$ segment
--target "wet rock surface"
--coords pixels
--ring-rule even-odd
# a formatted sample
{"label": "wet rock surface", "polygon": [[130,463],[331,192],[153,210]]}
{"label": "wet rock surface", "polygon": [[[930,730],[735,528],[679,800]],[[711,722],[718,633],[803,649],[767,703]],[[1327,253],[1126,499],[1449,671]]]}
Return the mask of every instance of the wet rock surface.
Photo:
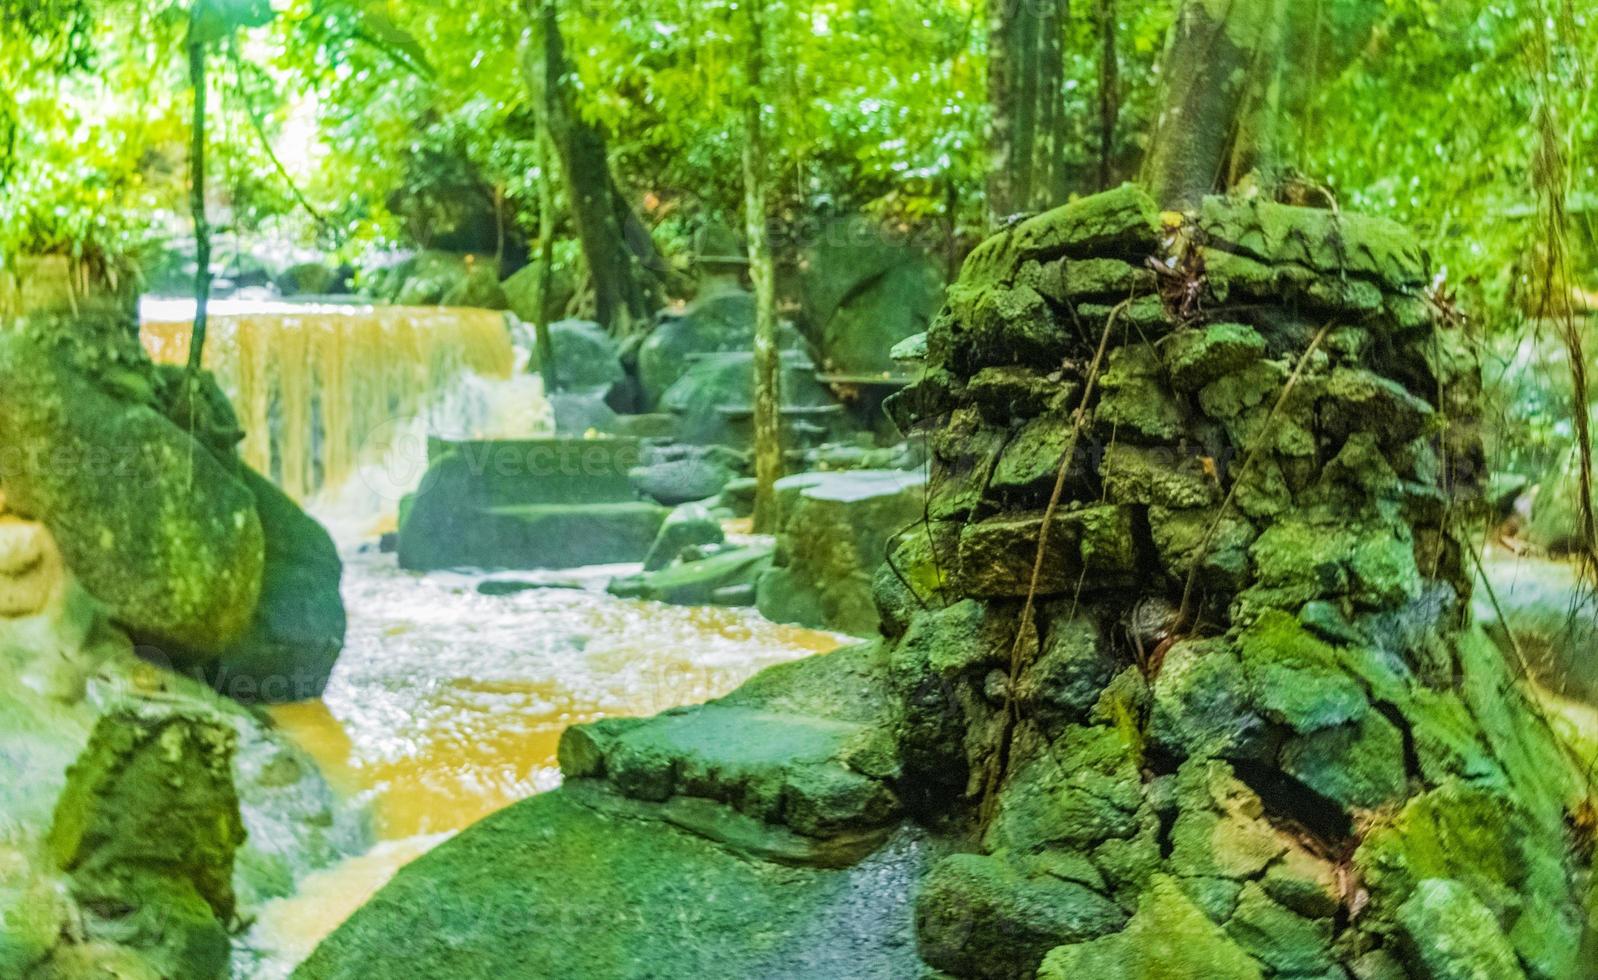
{"label": "wet rock surface", "polygon": [[777,549],[773,568],[761,576],[757,602],[762,613],[774,621],[830,629],[861,636],[876,633],[879,619],[872,597],[872,581],[885,556],[888,539],[921,515],[925,483],[921,474],[890,470],[856,470],[797,474],[777,481],[778,518]]}
{"label": "wet rock surface", "polygon": [[423,569],[466,567],[513,569],[566,568],[585,565],[643,561],[668,513],[667,507],[638,499],[627,474],[643,458],[639,440],[618,437],[455,442],[434,441],[429,450],[429,468],[416,493],[402,503],[397,549],[402,568]]}

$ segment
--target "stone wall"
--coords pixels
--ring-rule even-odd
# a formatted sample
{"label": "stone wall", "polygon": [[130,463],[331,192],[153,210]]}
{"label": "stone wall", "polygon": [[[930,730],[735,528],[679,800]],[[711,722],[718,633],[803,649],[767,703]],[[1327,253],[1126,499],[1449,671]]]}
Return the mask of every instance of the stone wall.
{"label": "stone wall", "polygon": [[[878,577],[894,682],[903,700],[904,802],[927,819],[970,821],[982,852],[948,859],[933,870],[918,901],[919,943],[929,965],[963,977],[1090,976],[1576,976],[1589,852],[1564,831],[1587,788],[1468,618],[1471,564],[1461,532],[1481,469],[1471,410],[1478,378],[1456,331],[1428,299],[1425,257],[1401,228],[1377,220],[1257,202],[1211,198],[1193,215],[1162,214],[1130,185],[1031,219],[981,245],[930,333],[926,376],[890,406],[903,427],[927,430],[935,456],[927,523],[898,547],[899,575]],[[1136,936],[1167,929],[1189,936],[1158,954]]]}

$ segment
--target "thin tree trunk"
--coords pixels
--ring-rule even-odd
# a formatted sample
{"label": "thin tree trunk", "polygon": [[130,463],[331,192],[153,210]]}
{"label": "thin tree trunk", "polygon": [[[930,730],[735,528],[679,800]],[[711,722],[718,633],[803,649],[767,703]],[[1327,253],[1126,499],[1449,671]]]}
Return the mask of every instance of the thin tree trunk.
{"label": "thin tree trunk", "polygon": [[996,227],[1017,210],[1014,168],[1016,118],[1015,71],[1013,67],[1015,20],[1020,11],[1020,0],[987,0],[988,42],[987,84],[990,115],[988,126],[989,170],[986,190],[989,228]]}
{"label": "thin tree trunk", "polygon": [[1064,193],[1060,155],[1064,142],[1064,32],[1069,12],[1068,0],[1033,0],[1037,10],[1034,47],[1037,83],[1034,92],[1035,109],[1029,178],[1031,210],[1043,211],[1059,203]]}
{"label": "thin tree trunk", "polygon": [[987,0],[988,35],[989,171],[987,186],[987,216],[990,227],[997,227],[1015,213],[1052,207],[1064,191],[1059,156],[1063,141],[1064,26],[1069,9],[1067,0]]}
{"label": "thin tree trunk", "polygon": [[753,350],[755,499],[754,514],[755,531],[769,533],[776,530],[776,483],[783,473],[780,422],[780,356],[778,348],[773,260],[768,235],[767,182],[762,93],[765,61],[762,0],[747,0],[745,7],[749,22],[750,41],[748,51],[743,159],[746,233],[756,305],[756,321]]}
{"label": "thin tree trunk", "polygon": [[558,388],[554,350],[549,327],[549,299],[552,281],[554,218],[554,200],[549,133],[545,130],[537,135],[537,163],[540,172],[539,189],[539,248],[535,283],[536,293],[534,330],[543,387],[546,395],[553,394]]}
{"label": "thin tree trunk", "polygon": [[627,334],[649,323],[658,304],[656,287],[645,261],[654,261],[648,235],[617,188],[610,171],[605,136],[593,123],[583,119],[575,104],[555,0],[527,0],[539,6],[531,12],[542,33],[541,65],[527,65],[530,85],[541,94],[543,120],[560,157],[571,213],[595,290],[596,319],[614,334]]}
{"label": "thin tree trunk", "polygon": [[1245,125],[1246,112],[1262,118],[1274,100],[1267,91],[1276,75],[1275,61],[1285,56],[1279,47],[1287,0],[1183,0],[1164,61],[1162,104],[1145,169],[1145,181],[1162,207],[1177,209],[1195,206],[1205,195],[1220,190],[1238,173],[1238,166],[1258,154],[1262,132],[1259,119]]}
{"label": "thin tree trunk", "polygon": [[208,304],[211,287],[210,261],[212,248],[210,227],[206,214],[206,149],[205,145],[207,89],[205,44],[200,30],[201,4],[196,0],[192,11],[187,44],[189,78],[193,99],[190,160],[190,203],[196,242],[196,270],[194,284],[195,312],[187,362],[190,372],[201,370],[207,328]]}
{"label": "thin tree trunk", "polygon": [[1097,0],[1095,13],[1101,46],[1098,83],[1098,116],[1099,158],[1098,185],[1101,190],[1109,189],[1114,179],[1114,144],[1119,112],[1119,66],[1117,50],[1117,13],[1115,0]]}

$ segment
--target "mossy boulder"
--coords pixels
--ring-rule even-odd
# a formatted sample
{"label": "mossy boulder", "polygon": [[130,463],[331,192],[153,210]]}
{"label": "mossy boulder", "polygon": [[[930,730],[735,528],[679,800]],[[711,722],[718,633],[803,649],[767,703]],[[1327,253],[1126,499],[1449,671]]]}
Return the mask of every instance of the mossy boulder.
{"label": "mossy boulder", "polygon": [[1065,943],[1084,941],[1119,929],[1125,921],[1124,913],[1107,898],[1084,885],[1043,874],[1029,876],[1001,858],[962,853],[944,859],[928,874],[917,899],[917,923],[921,957],[929,964],[955,976],[1000,980],[1032,976],[1048,951]]}
{"label": "mossy boulder", "polygon": [[[621,363],[618,343],[599,324],[589,321],[566,319],[550,324],[548,328],[555,365],[555,380],[559,389],[565,391],[596,391],[607,394],[627,377]],[[535,345],[529,370],[540,371],[539,352]]]}
{"label": "mossy boulder", "polygon": [[771,620],[864,635],[877,632],[879,619],[871,588],[874,574],[885,558],[889,538],[910,526],[923,509],[925,482],[921,475],[898,471],[857,470],[840,472],[800,474],[778,481],[779,518],[778,547],[773,568],[762,576],[758,591],[758,606]]}
{"label": "mossy boulder", "polygon": [[343,648],[346,619],[340,592],[342,561],[328,532],[272,483],[243,466],[239,474],[252,493],[266,540],[264,573],[260,598],[247,632],[203,667],[204,678],[222,693],[240,702],[290,702],[319,697]]}
{"label": "mossy boulder", "polygon": [[167,975],[198,979],[223,976],[230,955],[227,925],[234,911],[233,862],[245,836],[231,770],[236,734],[219,716],[130,706],[102,716],[85,751],[69,772],[49,836],[50,851],[62,870],[70,875],[74,898],[93,915],[85,924],[90,934],[142,950]]}
{"label": "mossy boulder", "polygon": [[152,407],[115,396],[27,337],[14,331],[0,338],[0,438],[7,446],[0,468],[8,508],[48,525],[67,563],[84,585],[110,608],[116,621],[148,642],[210,658],[245,634],[260,596],[266,547],[253,493],[227,466]]}
{"label": "mossy boulder", "polygon": [[1418,884],[1410,898],[1400,907],[1398,915],[1403,941],[1420,968],[1419,976],[1427,980],[1518,980],[1526,975],[1491,911],[1465,885],[1450,879],[1425,879]]}
{"label": "mossy boulder", "polygon": [[701,504],[685,504],[674,509],[665,520],[644,561],[644,572],[657,571],[673,564],[687,548],[722,544],[726,538],[720,522]]}
{"label": "mossy boulder", "polygon": [[1039,980],[1073,980],[1090,977],[1100,980],[1261,980],[1266,975],[1261,965],[1200,910],[1171,876],[1159,875],[1151,881],[1126,929],[1093,941],[1057,947],[1048,954],[1037,974]]}

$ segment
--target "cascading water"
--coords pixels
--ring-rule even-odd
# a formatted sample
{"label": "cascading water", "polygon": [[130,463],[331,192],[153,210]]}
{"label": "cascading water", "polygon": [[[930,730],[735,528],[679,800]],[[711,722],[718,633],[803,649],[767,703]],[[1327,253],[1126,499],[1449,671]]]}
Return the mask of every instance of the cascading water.
{"label": "cascading water", "polygon": [[[507,314],[480,309],[219,301],[212,304],[203,362],[231,399],[244,432],[241,456],[320,518],[345,544],[387,528],[400,496],[412,489],[424,473],[426,437],[505,438],[545,434],[552,430],[552,415],[537,376],[526,371],[528,348],[518,343]],[[141,335],[146,350],[158,362],[185,363],[192,329],[193,302],[157,300],[143,305]]]}
{"label": "cascading water", "polygon": [[[244,458],[296,496],[331,529],[346,553],[343,592],[349,619],[345,648],[322,700],[273,708],[276,724],[315,758],[333,784],[368,806],[379,843],[372,851],[307,877],[296,895],[261,906],[235,960],[235,976],[258,980],[284,976],[330,931],[402,866],[460,828],[513,801],[559,784],[555,744],[567,725],[606,716],[647,714],[724,694],[765,666],[834,649],[844,637],[769,623],[751,610],[686,608],[614,598],[602,591],[611,576],[631,566],[516,576],[530,583],[561,586],[495,596],[477,592],[485,574],[405,572],[369,546],[376,532],[387,529],[399,498],[421,481],[427,437],[508,438],[547,434],[553,425],[537,376],[526,370],[528,346],[503,314],[464,309],[213,303],[205,361],[235,405],[246,433]],[[192,303],[145,303],[144,345],[158,361],[186,360]]]}

